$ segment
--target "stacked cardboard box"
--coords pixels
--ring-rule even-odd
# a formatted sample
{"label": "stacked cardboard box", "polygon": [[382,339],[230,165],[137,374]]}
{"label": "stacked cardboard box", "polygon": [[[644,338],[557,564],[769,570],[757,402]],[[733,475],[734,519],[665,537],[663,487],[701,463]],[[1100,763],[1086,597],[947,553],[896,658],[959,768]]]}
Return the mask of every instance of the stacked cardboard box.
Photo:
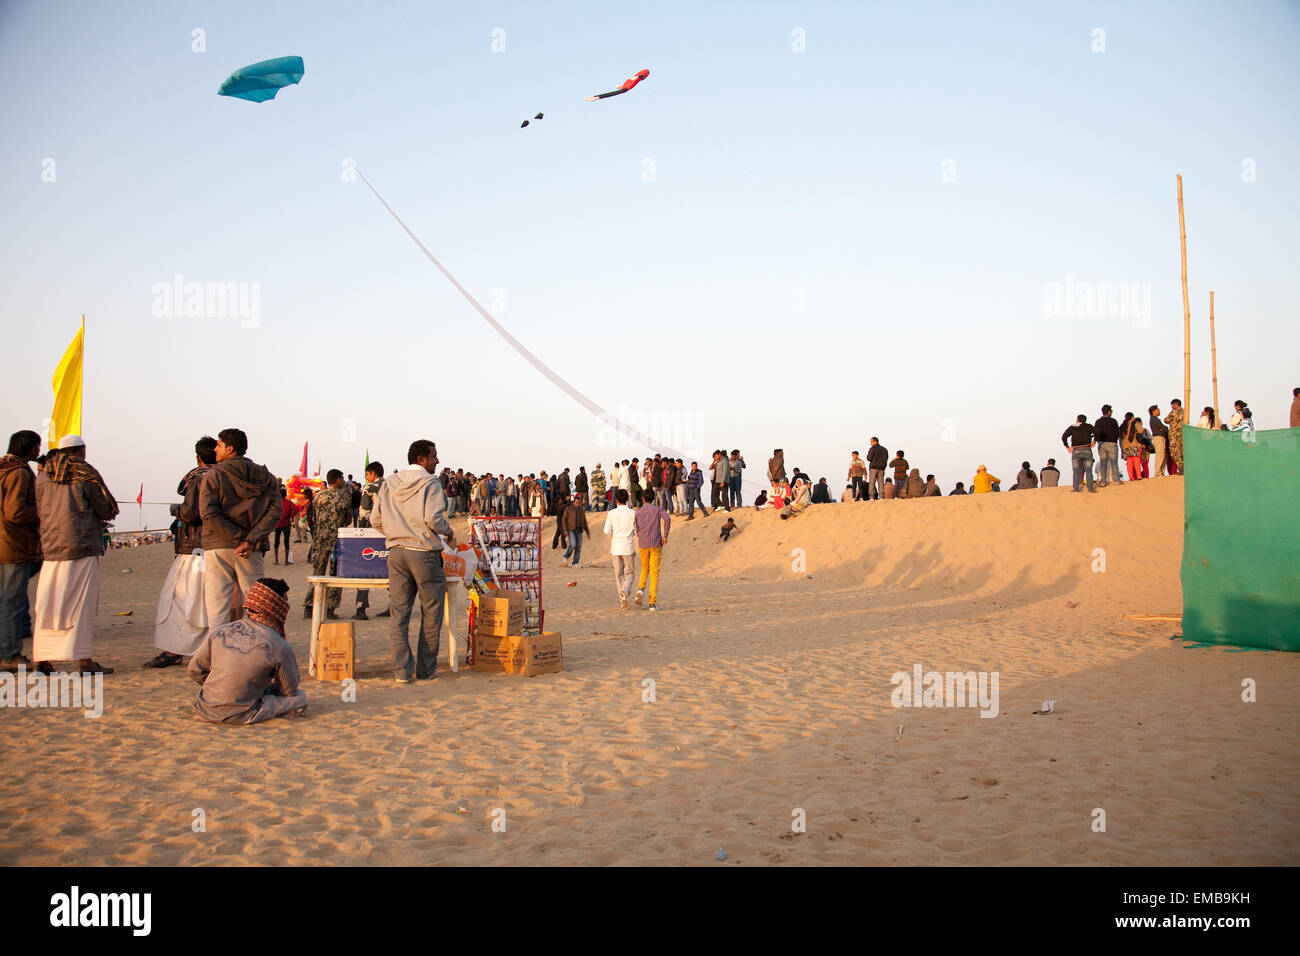
{"label": "stacked cardboard box", "polygon": [[562,637],[560,633],[547,631],[538,636],[525,636],[517,634],[504,636],[486,636],[480,633],[477,644],[475,670],[528,676],[563,671]]}

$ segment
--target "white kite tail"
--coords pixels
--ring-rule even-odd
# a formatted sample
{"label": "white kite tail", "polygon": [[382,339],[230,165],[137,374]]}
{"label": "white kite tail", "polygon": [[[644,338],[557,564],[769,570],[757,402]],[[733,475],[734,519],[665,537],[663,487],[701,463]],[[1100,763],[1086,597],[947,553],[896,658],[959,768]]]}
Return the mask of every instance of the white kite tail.
{"label": "white kite tail", "polygon": [[638,444],[674,458],[686,458],[684,453],[660,444],[613,416],[568,383],[511,335],[458,281],[427,248],[393,209],[360,170],[354,166],[355,172],[413,242],[491,327],[536,369],[590,412]]}

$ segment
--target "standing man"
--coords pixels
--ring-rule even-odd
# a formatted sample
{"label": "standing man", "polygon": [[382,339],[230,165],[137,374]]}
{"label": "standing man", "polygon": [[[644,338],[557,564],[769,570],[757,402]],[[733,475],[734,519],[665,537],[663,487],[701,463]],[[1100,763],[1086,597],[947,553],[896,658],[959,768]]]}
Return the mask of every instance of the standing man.
{"label": "standing man", "polygon": [[570,474],[570,469],[566,467],[555,479],[555,486],[553,502],[553,513],[558,516],[562,514],[563,509],[566,505],[572,493],[572,486]]}
{"label": "standing man", "polygon": [[606,499],[607,477],[600,462],[598,462],[590,475],[592,510],[601,511],[606,511],[608,504]]}
{"label": "standing man", "polygon": [[1171,410],[1164,420],[1168,427],[1168,454],[1172,466],[1168,469],[1170,474],[1183,473],[1183,429],[1185,422],[1185,418],[1181,400],[1175,398],[1171,400]]}
{"label": "standing man", "polygon": [[[179,525],[176,534],[176,556],[162,587],[156,618],[154,643],[160,652],[145,664],[144,668],[159,668],[182,664],[184,657],[193,656],[206,640],[208,632],[205,606],[204,561],[201,549],[202,521],[199,505],[199,493],[205,474],[215,463],[216,439],[204,435],[194,445],[196,465],[179,482],[177,490],[183,502],[170,508]],[[288,539],[287,524],[284,533]]]}
{"label": "standing man", "polygon": [[687,486],[688,472],[681,458],[675,460],[676,485],[675,490],[676,503],[675,514],[684,514],[687,509],[688,490]]}
{"label": "standing man", "polygon": [[657,588],[663,548],[667,543],[671,522],[669,514],[650,500],[635,511],[635,524],[641,569],[635,603],[641,607],[648,576],[649,580],[649,611],[657,611]]}
{"label": "standing man", "polygon": [[642,502],[641,478],[638,458],[633,458],[630,463],[625,462],[625,472],[630,483],[630,506],[637,509]]}
{"label": "standing man", "polygon": [[1166,467],[1168,446],[1169,428],[1161,419],[1159,405],[1151,405],[1149,409],[1149,424],[1152,440],[1155,447],[1155,462],[1151,473],[1152,477],[1169,473]]}
{"label": "standing man", "polygon": [[[358,512],[358,528],[371,528],[370,517],[373,511],[375,498],[383,484],[384,466],[379,462],[371,462],[367,464],[365,473],[366,483],[362,488],[360,505]],[[354,620],[367,620],[370,589],[358,588]],[[448,493],[444,493],[444,499],[450,503],[455,499]],[[387,616],[390,611],[386,610],[376,616]],[[448,476],[448,482],[455,481],[454,476]]]}
{"label": "standing man", "polygon": [[1098,487],[1106,487],[1112,480],[1117,484],[1121,482],[1119,466],[1119,444],[1120,430],[1119,425],[1113,417],[1111,405],[1107,404],[1101,407],[1102,416],[1094,423],[1094,430],[1097,443],[1098,467]]}
{"label": "standing man", "polygon": [[620,488],[615,492],[616,507],[607,514],[604,526],[604,534],[611,536],[610,551],[620,602],[620,609],[629,610],[629,599],[636,571],[635,542],[636,529],[635,522],[635,512],[628,506],[629,496],[626,489]]}
{"label": "standing man", "polygon": [[707,517],[708,513],[703,504],[701,496],[704,474],[700,469],[697,462],[692,462],[691,470],[686,479],[687,515],[687,520],[693,520],[695,507],[698,505],[703,515]]}
{"label": "standing man", "polygon": [[1066,429],[1062,435],[1062,444],[1071,449],[1073,470],[1073,490],[1076,494],[1081,491],[1081,484],[1085,475],[1089,493],[1095,493],[1092,469],[1093,461],[1092,447],[1095,439],[1095,432],[1093,426],[1088,424],[1086,415],[1080,413],[1076,420],[1076,424]]}
{"label": "standing man", "polygon": [[199,492],[200,515],[202,520],[201,542],[204,553],[204,588],[208,628],[213,629],[229,621],[236,582],[243,596],[264,574],[264,557],[258,547],[263,539],[272,533],[282,511],[277,480],[266,468],[246,458],[247,438],[241,429],[227,428],[219,432],[215,452],[216,463],[204,475]]}
{"label": "standing man", "polygon": [[614,481],[614,490],[621,488],[628,493],[628,507],[632,507],[632,464],[629,463],[627,458],[624,458],[622,466],[617,466],[616,470],[619,474]]}
{"label": "standing man", "polygon": [[574,488],[575,494],[582,496],[584,503],[587,500],[589,492],[589,480],[584,466],[580,466],[578,474],[574,477]]}
{"label": "standing man", "polygon": [[[278,560],[281,538],[284,542],[286,560],[285,565],[292,564],[291,538],[294,521],[298,513],[298,509],[294,502],[287,497],[284,484],[280,483],[279,490],[282,504],[280,517],[275,526],[273,545],[273,563],[280,564]],[[197,509],[197,498],[195,504]]]}
{"label": "standing man", "polygon": [[[608,486],[611,491],[616,491],[622,486],[621,481],[622,471],[619,460],[616,458],[610,470],[608,477]],[[616,507],[616,501],[611,495],[611,501],[615,502],[612,507]]]}
{"label": "standing man", "polygon": [[31,663],[22,653],[23,640],[33,630],[28,597],[28,581],[39,570],[40,552],[40,525],[35,490],[35,477],[28,463],[39,456],[41,440],[39,434],[24,429],[10,436],[7,453],[0,461],[0,670],[15,671]]}
{"label": "standing man", "polygon": [[675,465],[671,459],[665,458],[657,464],[658,485],[657,490],[657,502],[665,511],[672,512],[673,492],[675,485]]}
{"label": "standing man", "polygon": [[897,498],[902,499],[908,497],[907,490],[907,476],[909,464],[904,456],[905,452],[901,449],[897,451],[895,458],[890,463],[894,470],[893,482]]}
{"label": "standing man", "polygon": [[583,533],[590,539],[590,533],[584,507],[583,496],[580,492],[565,509],[560,518],[558,523],[566,538],[566,549],[564,553],[563,566],[579,567]]}
{"label": "standing man", "polygon": [[[326,475],[327,487],[314,497],[313,505],[316,519],[312,552],[313,576],[323,576],[332,574],[339,528],[351,525],[351,486],[344,481],[342,472],[338,469],[330,469]],[[337,618],[337,608],[341,600],[341,588],[326,588],[326,616],[331,619]],[[304,618],[311,620],[314,595],[314,587],[308,582],[304,603]]]}
{"label": "standing man", "polygon": [[886,448],[880,444],[878,438],[871,437],[867,460],[869,473],[867,490],[872,500],[878,500],[883,493],[883,482],[888,460],[888,453]]}
{"label": "standing man", "polygon": [[732,449],[729,464],[731,499],[730,503],[733,508],[743,508],[742,493],[742,473],[746,464],[738,449]]}
{"label": "standing man", "polygon": [[[458,476],[447,469],[443,480],[444,496],[447,502],[447,510],[448,518],[454,518],[456,515],[460,492]],[[362,507],[358,514],[358,521],[361,521],[361,511],[368,512],[373,508],[373,493],[371,497],[372,504],[367,506],[365,502],[365,486],[362,491],[363,496]],[[366,473],[368,485],[370,473],[369,468]],[[363,525],[359,523],[357,527],[366,527],[369,525]],[[382,471],[379,476],[382,480]]]}
{"label": "standing man", "polygon": [[852,489],[852,500],[861,500],[863,496],[863,489],[866,483],[866,474],[867,466],[865,462],[860,459],[858,451],[852,451],[847,477]]}
{"label": "standing man", "polygon": [[[408,468],[397,471],[382,485],[371,513],[372,526],[387,536],[390,604],[393,614],[390,638],[396,683],[410,684],[413,678],[426,679],[435,677],[446,590],[441,549],[455,545],[454,531],[446,518],[442,487],[435,476],[438,459],[435,442],[420,438],[408,448]],[[413,658],[407,627],[418,595],[422,616],[417,652],[419,657]]]}
{"label": "standing man", "polygon": [[775,496],[778,486],[787,480],[782,449],[776,448],[773,453],[773,457],[768,462],[767,476],[770,483],[773,496]]}
{"label": "standing man", "polygon": [[715,454],[715,459],[713,465],[713,505],[715,510],[720,504],[727,512],[731,512],[730,501],[730,470],[725,451],[719,449]]}
{"label": "standing man", "polygon": [[359,518],[359,512],[361,497],[361,484],[355,481],[350,473],[347,477],[346,486],[349,492],[350,498],[350,516],[349,525],[356,525]]}
{"label": "standing man", "polygon": [[117,503],[98,472],[85,461],[85,443],[79,435],[65,435],[59,442],[57,451],[49,453],[34,482],[43,562],[38,579],[34,625],[33,659],[36,668],[47,674],[53,671],[49,661],[77,660],[79,673],[110,673],[114,670],[96,663],[92,656],[94,621],[98,609],[99,559],[104,550],[104,525],[118,515]]}

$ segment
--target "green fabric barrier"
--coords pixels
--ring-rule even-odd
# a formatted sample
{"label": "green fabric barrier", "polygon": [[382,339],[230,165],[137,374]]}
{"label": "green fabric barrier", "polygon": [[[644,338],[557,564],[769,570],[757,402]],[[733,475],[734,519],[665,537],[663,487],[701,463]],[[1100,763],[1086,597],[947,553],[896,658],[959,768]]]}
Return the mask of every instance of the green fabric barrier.
{"label": "green fabric barrier", "polygon": [[1300,651],[1300,483],[1300,428],[1245,432],[1183,428],[1185,475],[1185,532],[1181,579],[1183,591],[1183,636],[1186,641]]}

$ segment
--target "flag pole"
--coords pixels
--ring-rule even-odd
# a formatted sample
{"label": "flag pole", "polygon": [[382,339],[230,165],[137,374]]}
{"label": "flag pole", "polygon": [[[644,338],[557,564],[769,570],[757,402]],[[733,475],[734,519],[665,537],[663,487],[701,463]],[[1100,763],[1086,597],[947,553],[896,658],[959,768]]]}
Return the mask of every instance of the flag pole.
{"label": "flag pole", "polygon": [[1209,313],[1211,344],[1212,368],[1213,396],[1213,407],[1217,428],[1219,415],[1219,408],[1217,384],[1217,359],[1215,341],[1214,298],[1214,291],[1210,290],[1210,309]]}
{"label": "flag pole", "polygon": [[1190,306],[1188,294],[1187,274],[1186,239],[1182,179],[1181,174],[1177,174],[1177,193],[1180,227],[1181,269],[1182,289],[1184,308],[1184,337],[1185,341],[1184,370],[1184,394],[1183,403],[1186,414],[1190,414],[1190,382],[1191,378],[1190,347]]}

